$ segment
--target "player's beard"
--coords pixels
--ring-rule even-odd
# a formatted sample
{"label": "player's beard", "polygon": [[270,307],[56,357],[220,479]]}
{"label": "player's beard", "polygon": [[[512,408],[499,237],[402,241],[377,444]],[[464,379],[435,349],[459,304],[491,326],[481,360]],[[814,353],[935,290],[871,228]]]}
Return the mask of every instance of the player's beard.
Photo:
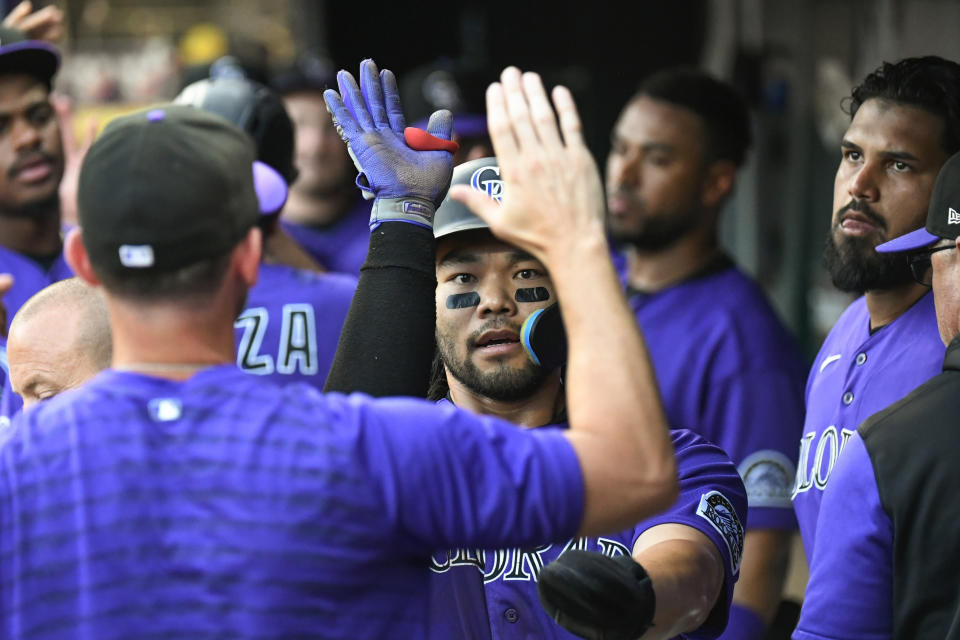
{"label": "player's beard", "polygon": [[0,216],[12,218],[27,218],[40,219],[55,214],[59,215],[60,207],[60,199],[58,191],[55,188],[52,193],[45,197],[21,203],[15,207],[0,207]]}
{"label": "player's beard", "polygon": [[635,230],[614,229],[608,218],[607,229],[609,236],[618,243],[628,245],[643,253],[657,253],[670,247],[691,232],[694,227],[699,224],[699,212],[694,206],[665,214],[652,215],[647,211],[645,203],[639,198],[626,194],[633,208],[632,216],[641,221]]}
{"label": "player's beard", "polygon": [[[877,243],[875,238],[850,236],[836,233],[839,228],[839,222],[827,236],[822,258],[823,263],[829,274],[835,287],[842,291],[859,294],[874,290],[885,290],[913,282],[906,253],[880,253],[875,250]],[[837,219],[841,220],[844,212],[848,209],[858,210],[884,229],[886,225],[881,217],[861,206],[849,205],[838,212]]]}
{"label": "player's beard", "polygon": [[520,327],[513,327],[506,323],[495,321],[468,337],[466,353],[463,357],[458,357],[456,347],[457,342],[452,330],[446,333],[438,325],[436,337],[439,356],[448,373],[473,392],[496,401],[507,402],[515,401],[530,397],[543,385],[550,373],[529,360],[520,368],[511,366],[504,362],[499,363],[492,371],[482,371],[471,361],[470,356],[480,335],[486,331],[507,328],[520,333]]}

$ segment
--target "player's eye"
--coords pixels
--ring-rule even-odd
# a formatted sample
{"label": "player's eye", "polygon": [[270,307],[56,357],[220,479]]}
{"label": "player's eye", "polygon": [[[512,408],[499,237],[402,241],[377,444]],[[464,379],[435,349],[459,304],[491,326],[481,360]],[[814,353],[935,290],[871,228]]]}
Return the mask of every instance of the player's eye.
{"label": "player's eye", "polygon": [[515,277],[522,280],[528,280],[537,278],[542,276],[541,272],[536,269],[529,268],[518,271]]}
{"label": "player's eye", "polygon": [[49,103],[44,103],[31,108],[28,112],[27,116],[31,124],[38,127],[47,124],[52,118],[55,112]]}
{"label": "player's eye", "polygon": [[842,153],[842,157],[846,160],[853,162],[858,162],[861,160],[861,156],[860,152],[852,149],[844,149]]}
{"label": "player's eye", "polygon": [[897,172],[905,172],[911,169],[910,165],[902,161],[894,161],[892,164],[893,169]]}
{"label": "player's eye", "polygon": [[463,273],[458,273],[451,278],[451,281],[460,284],[468,284],[473,282],[477,279],[471,274]]}

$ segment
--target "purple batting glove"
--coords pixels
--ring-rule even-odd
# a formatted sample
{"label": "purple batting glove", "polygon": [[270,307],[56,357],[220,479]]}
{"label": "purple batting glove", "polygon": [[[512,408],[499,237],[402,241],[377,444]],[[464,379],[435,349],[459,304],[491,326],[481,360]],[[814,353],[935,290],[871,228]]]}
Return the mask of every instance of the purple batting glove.
{"label": "purple batting glove", "polygon": [[[378,71],[374,62],[368,59],[361,62],[359,87],[351,74],[343,69],[337,75],[340,93],[329,89],[324,92],[325,102],[339,133],[348,146],[348,151],[359,171],[357,182],[367,198],[375,198],[371,213],[370,225],[371,229],[386,221],[404,221],[432,228],[434,211],[448,190],[452,174],[452,154],[447,151],[418,151],[409,147],[404,138],[405,123],[395,76],[390,70]],[[450,140],[453,121],[451,112],[443,110],[433,113],[428,124],[428,132],[437,137]]]}

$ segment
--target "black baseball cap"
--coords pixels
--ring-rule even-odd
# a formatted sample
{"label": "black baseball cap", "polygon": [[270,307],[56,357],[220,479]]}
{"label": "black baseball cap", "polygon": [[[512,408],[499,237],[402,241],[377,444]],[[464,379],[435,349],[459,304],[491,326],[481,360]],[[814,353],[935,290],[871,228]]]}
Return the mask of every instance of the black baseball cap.
{"label": "black baseball cap", "polygon": [[0,74],[25,73],[41,80],[49,88],[60,64],[60,56],[57,48],[46,42],[29,39],[26,34],[16,29],[0,26]]}
{"label": "black baseball cap", "polygon": [[184,105],[171,105],[140,111],[113,120],[92,145],[82,165],[78,190],[79,219],[85,246],[94,267],[112,272],[130,269],[168,271],[228,253],[258,221],[262,209],[275,208],[277,198],[286,195],[286,183],[278,173],[263,163],[255,163],[255,147],[247,134],[216,114]]}
{"label": "black baseball cap", "polygon": [[174,104],[188,104],[220,115],[250,135],[253,139],[257,149],[258,159],[276,169],[291,185],[296,179],[298,172],[294,163],[294,126],[279,95],[266,86],[245,77],[243,69],[229,58],[221,58],[211,68],[211,77],[198,81],[184,88],[173,100]]}
{"label": "black baseball cap", "polygon": [[943,239],[955,240],[960,234],[960,152],[949,158],[941,169],[935,182],[929,203],[925,227],[891,240],[876,247],[877,252],[888,253],[914,250],[928,246]]}

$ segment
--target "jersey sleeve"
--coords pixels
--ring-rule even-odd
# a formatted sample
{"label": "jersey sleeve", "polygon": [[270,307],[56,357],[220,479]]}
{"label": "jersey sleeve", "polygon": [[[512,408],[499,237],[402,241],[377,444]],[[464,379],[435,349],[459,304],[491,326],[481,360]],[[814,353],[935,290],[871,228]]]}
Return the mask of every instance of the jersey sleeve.
{"label": "jersey sleeve", "polygon": [[698,630],[684,635],[690,638],[717,638],[726,626],[734,584],[738,578],[745,533],[744,525],[747,511],[747,499],[743,483],[735,467],[724,451],[688,430],[672,431],[679,478],[679,497],[673,507],[656,517],[644,521],[635,528],[634,541],[646,530],[661,524],[683,524],[702,532],[715,544],[723,560],[725,574],[723,590],[708,618]]}
{"label": "jersey sleeve", "polygon": [[400,542],[406,543],[410,551],[432,551],[438,548],[498,548],[529,545],[562,540],[573,536],[580,527],[584,509],[584,487],[579,461],[571,444],[559,429],[528,430],[494,417],[476,415],[449,405],[439,405],[407,398],[370,399],[363,396],[351,396],[348,401],[358,410],[360,422],[360,458],[378,481],[388,522]]}
{"label": "jersey sleeve", "polygon": [[795,471],[804,415],[802,371],[798,370],[795,375],[787,366],[782,369],[764,369],[739,372],[719,381],[709,388],[704,423],[724,426],[714,434],[716,444],[729,454],[743,480],[746,489],[749,513],[748,522],[751,529],[794,530],[797,525],[790,496],[795,479]]}
{"label": "jersey sleeve", "polygon": [[817,526],[817,543],[810,564],[810,576],[798,625],[792,637],[796,640],[812,640],[846,638],[869,640],[890,639],[892,632],[892,560],[893,526],[881,503],[872,464],[860,434],[856,433],[850,438],[836,464],[823,494]]}

